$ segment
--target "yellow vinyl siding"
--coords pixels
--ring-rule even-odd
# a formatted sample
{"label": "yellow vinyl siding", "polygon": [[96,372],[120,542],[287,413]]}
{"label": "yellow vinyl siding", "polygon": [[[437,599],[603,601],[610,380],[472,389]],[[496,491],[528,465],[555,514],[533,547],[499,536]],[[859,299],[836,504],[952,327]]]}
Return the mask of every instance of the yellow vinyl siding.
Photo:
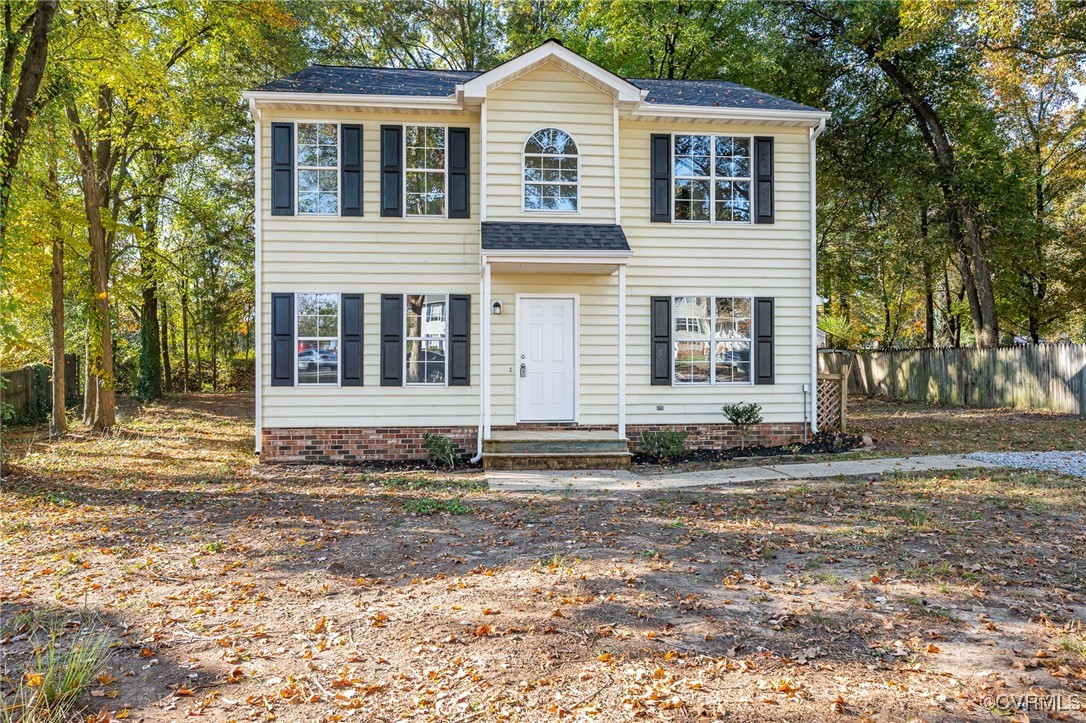
{"label": "yellow vinyl siding", "polygon": [[[487,220],[586,223],[614,223],[614,110],[611,96],[551,63],[545,64],[490,91],[486,99],[487,136]],[[570,134],[578,145],[580,186],[579,193],[579,212],[573,213],[523,212],[522,157],[525,141],[537,130],[549,127],[559,128]]]}
{"label": "yellow vinyl siding", "polygon": [[495,427],[514,424],[515,402],[514,398],[519,360],[515,356],[516,295],[578,295],[579,354],[577,359],[580,406],[579,422],[583,425],[615,424],[617,415],[617,380],[615,363],[617,352],[617,278],[602,275],[506,273],[494,270],[492,278],[492,297],[503,302],[502,314],[491,319],[492,351],[492,422]]}
{"label": "yellow vinyl siding", "polygon": [[[471,128],[471,168],[479,168],[479,119],[452,114],[321,112],[264,112],[262,119],[262,271],[261,325],[264,367],[261,371],[263,427],[419,426],[474,425],[478,422],[479,366],[478,349],[479,233],[477,181],[473,178],[471,219],[380,218],[380,125],[427,123]],[[270,387],[271,293],[304,291],[331,292],[360,292],[364,294],[363,387]],[[363,217],[271,216],[270,122],[307,120],[363,123]],[[472,295],[472,332],[471,387],[380,387],[380,295],[408,292],[464,293]]]}
{"label": "yellow vinyl siding", "polygon": [[[620,125],[622,225],[634,254],[628,266],[627,312],[628,324],[627,411],[629,424],[724,422],[721,405],[739,400],[760,403],[767,422],[798,422],[803,420],[802,384],[811,384],[808,134],[805,128],[724,124],[621,121]],[[756,296],[775,298],[775,385],[657,386],[650,385],[650,297],[682,294]],[[651,134],[675,132],[773,136],[775,140],[775,224],[650,223],[650,198],[649,167]]]}

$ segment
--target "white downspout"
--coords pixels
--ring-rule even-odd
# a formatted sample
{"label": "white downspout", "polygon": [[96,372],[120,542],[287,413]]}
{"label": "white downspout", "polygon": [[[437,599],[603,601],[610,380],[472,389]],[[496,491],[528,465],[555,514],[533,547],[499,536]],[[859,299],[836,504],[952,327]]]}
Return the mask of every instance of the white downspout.
{"label": "white downspout", "polygon": [[826,128],[826,118],[821,118],[817,126],[809,129],[810,140],[809,153],[810,235],[810,296],[809,300],[810,318],[810,360],[811,364],[810,385],[810,407],[811,411],[810,428],[813,435],[818,433],[817,412],[817,375],[818,371],[817,354],[817,208],[816,181],[816,140]]}
{"label": "white downspout", "polygon": [[482,264],[480,272],[480,415],[476,454],[471,460],[472,464],[480,462],[483,455],[483,443],[490,433],[490,343],[491,321],[491,266],[486,256],[481,256]]}
{"label": "white downspout", "polygon": [[262,452],[262,385],[264,377],[262,366],[263,357],[262,350],[262,330],[264,318],[262,299],[262,197],[262,139],[261,114],[254,99],[250,99],[250,110],[254,120],[254,173],[255,203],[254,207],[255,263],[255,297],[254,312],[255,380],[254,384],[255,402],[255,450],[258,455]]}
{"label": "white downspout", "polygon": [[618,389],[618,436],[620,440],[626,439],[626,367],[627,345],[626,314],[626,267],[624,263],[618,267],[618,352],[618,377],[617,381]]}
{"label": "white downspout", "polygon": [[[480,227],[480,348],[480,414],[476,455],[470,460],[473,464],[479,462],[483,455],[483,444],[490,431],[490,348],[491,294],[490,288],[491,276],[491,268],[487,257],[483,254],[481,245],[482,231]],[[480,158],[479,191],[480,207],[479,214],[481,223],[487,220],[487,110],[485,97],[481,102],[480,117],[480,143],[479,150]]]}

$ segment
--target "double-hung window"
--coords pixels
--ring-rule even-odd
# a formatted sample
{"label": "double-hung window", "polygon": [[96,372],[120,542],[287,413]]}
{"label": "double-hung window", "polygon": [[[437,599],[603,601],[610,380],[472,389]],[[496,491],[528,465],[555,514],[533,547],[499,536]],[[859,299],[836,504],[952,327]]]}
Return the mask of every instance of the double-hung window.
{"label": "double-hung window", "polygon": [[673,217],[675,221],[752,223],[751,189],[752,185],[752,138],[743,136],[675,135],[673,139]]}
{"label": "double-hung window", "polygon": [[678,385],[687,384],[713,385],[718,384],[751,383],[752,325],[752,299],[747,297],[681,296],[672,299],[673,317],[673,382]]}
{"label": "double-hung window", "polygon": [[339,211],[339,126],[335,123],[322,123],[300,122],[296,124],[297,134],[297,194],[299,214],[320,215],[337,215]]}
{"label": "double-hung window", "polygon": [[446,128],[435,126],[406,126],[405,131],[405,182],[406,216],[417,216],[443,217],[446,213],[447,179],[446,150]]}
{"label": "double-hung window", "polygon": [[409,294],[405,296],[404,373],[403,379],[407,385],[445,385],[447,380],[448,318],[448,294]]}
{"label": "double-hung window", "polygon": [[338,385],[340,380],[339,350],[340,338],[340,299],[337,293],[298,293],[296,297],[296,349],[297,385]]}

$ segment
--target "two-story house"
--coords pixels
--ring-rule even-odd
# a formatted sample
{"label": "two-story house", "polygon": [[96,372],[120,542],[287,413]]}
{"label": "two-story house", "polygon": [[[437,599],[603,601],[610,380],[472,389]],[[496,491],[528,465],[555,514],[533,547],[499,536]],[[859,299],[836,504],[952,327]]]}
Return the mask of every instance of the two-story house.
{"label": "two-story house", "polygon": [[765,442],[788,442],[815,427],[815,141],[829,114],[725,81],[623,79],[551,40],[487,73],[315,66],[246,93],[256,125],[257,445],[264,461],[304,461],[421,458],[423,433],[450,435],[467,452],[481,455],[487,440],[529,439],[540,429],[550,441],[576,437],[613,439],[615,464],[642,430],[686,429],[692,448],[731,442],[721,405],[738,401],[760,403],[766,423],[753,436]]}

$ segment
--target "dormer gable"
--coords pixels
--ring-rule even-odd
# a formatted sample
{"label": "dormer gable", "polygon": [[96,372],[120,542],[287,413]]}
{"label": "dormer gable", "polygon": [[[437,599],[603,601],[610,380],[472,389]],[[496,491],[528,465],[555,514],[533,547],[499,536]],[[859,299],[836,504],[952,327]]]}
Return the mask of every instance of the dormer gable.
{"label": "dormer gable", "polygon": [[632,107],[640,103],[646,92],[635,85],[568,49],[556,40],[552,39],[529,51],[457,86],[457,92],[468,102],[482,100],[490,92],[513,80],[547,64],[552,63],[587,83],[608,94],[620,105]]}

